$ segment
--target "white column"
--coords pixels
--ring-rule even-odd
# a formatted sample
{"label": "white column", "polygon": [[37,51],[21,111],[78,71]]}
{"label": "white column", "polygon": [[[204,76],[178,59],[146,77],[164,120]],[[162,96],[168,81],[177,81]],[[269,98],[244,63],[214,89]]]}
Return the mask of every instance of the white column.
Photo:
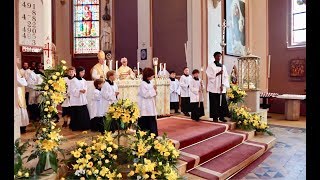
{"label": "white column", "polygon": [[[146,67],[152,67],[152,56],[151,37],[152,33],[151,30],[151,12],[151,1],[149,0],[138,0],[138,40],[137,59],[139,63],[140,61],[140,66],[142,69]],[[145,60],[141,60],[141,49],[147,49],[147,59]]]}
{"label": "white column", "polygon": [[[52,37],[52,1],[50,0],[44,0],[43,3],[43,18],[42,18],[44,42],[43,45],[45,48],[45,43],[49,43],[49,47],[47,48],[51,49]],[[48,69],[52,67],[53,66],[52,51],[48,50],[50,51],[44,51],[43,56],[44,54],[44,69]],[[48,54],[49,52],[49,58],[48,56],[47,52]]]}
{"label": "white column", "polygon": [[[14,50],[14,70],[14,88],[13,86],[14,92],[14,128],[14,141],[19,138],[20,138],[20,126],[16,125],[18,124],[16,123],[20,121],[20,116],[18,116],[19,112],[17,101],[17,83],[16,79],[17,79],[16,75],[17,75],[16,69],[17,59],[17,47],[16,45],[18,41],[17,38],[17,27],[18,26],[14,26],[14,45],[15,43]],[[17,4],[15,0],[14,3],[14,24],[16,25],[16,17],[17,19],[16,12],[16,6]]]}

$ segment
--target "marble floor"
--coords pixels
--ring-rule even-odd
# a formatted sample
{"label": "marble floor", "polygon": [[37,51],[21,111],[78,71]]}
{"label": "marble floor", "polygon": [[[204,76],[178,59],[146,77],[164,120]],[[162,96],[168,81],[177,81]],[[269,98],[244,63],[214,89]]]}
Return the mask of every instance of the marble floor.
{"label": "marble floor", "polygon": [[269,156],[260,164],[242,179],[265,179],[288,180],[302,180],[306,179],[306,124],[305,117],[301,117],[299,121],[287,121],[280,118],[285,116],[283,115],[275,114],[271,114],[271,118],[267,120],[270,126],[270,130],[274,133],[276,138],[276,142],[275,146],[271,150],[271,155]]}

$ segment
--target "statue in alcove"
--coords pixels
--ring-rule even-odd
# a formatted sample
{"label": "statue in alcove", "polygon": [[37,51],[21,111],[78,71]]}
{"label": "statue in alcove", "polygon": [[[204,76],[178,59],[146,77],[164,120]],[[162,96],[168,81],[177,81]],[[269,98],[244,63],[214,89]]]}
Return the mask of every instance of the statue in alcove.
{"label": "statue in alcove", "polygon": [[112,48],[112,30],[111,26],[110,5],[110,1],[108,0],[106,0],[105,13],[102,17],[103,21],[104,21],[102,26],[100,40],[101,45],[101,49],[105,51],[110,51]]}
{"label": "statue in alcove", "polygon": [[231,77],[230,75],[231,81],[232,84],[237,84],[237,68],[234,64],[232,71],[231,72]]}

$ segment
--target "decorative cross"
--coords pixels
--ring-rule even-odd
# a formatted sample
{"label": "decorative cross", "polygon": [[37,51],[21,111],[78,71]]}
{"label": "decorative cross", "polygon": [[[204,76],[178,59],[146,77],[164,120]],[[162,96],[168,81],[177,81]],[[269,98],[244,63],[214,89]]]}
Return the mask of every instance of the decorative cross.
{"label": "decorative cross", "polygon": [[50,44],[48,43],[46,43],[44,48],[43,49],[44,53],[46,50],[48,53],[45,53],[48,55],[48,59],[49,57],[49,51],[52,51],[51,47],[50,49]]}
{"label": "decorative cross", "polygon": [[222,28],[222,40],[220,44],[221,48],[222,46],[222,50],[223,52],[225,45],[226,47],[225,40],[225,31],[226,27],[230,27],[227,25],[225,18],[222,24],[223,25],[217,24],[219,25],[217,26]]}

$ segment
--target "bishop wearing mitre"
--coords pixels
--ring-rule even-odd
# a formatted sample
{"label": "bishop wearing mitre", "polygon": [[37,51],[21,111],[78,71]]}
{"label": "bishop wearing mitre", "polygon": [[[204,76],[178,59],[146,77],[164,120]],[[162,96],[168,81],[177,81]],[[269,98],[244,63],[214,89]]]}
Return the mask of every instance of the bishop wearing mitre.
{"label": "bishop wearing mitre", "polygon": [[97,58],[98,56],[98,62],[91,70],[91,75],[93,80],[100,79],[101,77],[104,81],[106,78],[106,74],[109,70],[109,68],[106,64],[105,59],[105,54],[101,49],[98,53]]}
{"label": "bishop wearing mitre", "polygon": [[127,58],[123,57],[125,58],[121,58],[121,64],[122,64],[119,68],[117,72],[118,72],[118,76],[121,80],[126,79],[134,79],[135,75],[135,74],[131,68],[127,66],[128,61]]}

